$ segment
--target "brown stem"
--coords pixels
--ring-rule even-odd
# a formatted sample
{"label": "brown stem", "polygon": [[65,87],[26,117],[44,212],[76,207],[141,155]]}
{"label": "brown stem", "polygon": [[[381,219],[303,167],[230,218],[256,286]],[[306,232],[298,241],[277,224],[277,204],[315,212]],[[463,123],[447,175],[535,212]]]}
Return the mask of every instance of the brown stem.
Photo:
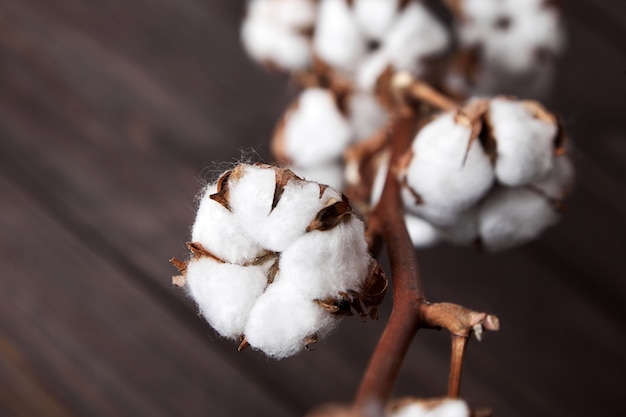
{"label": "brown stem", "polygon": [[408,90],[408,94],[413,97],[425,102],[441,110],[447,111],[455,109],[459,107],[458,103],[447,96],[439,92],[426,83],[415,79]]}
{"label": "brown stem", "polygon": [[[361,382],[354,404],[356,409],[366,415],[380,415],[384,406],[390,395],[398,373],[409,346],[420,325],[420,304],[426,301],[418,269],[417,258],[405,225],[402,202],[400,196],[400,186],[395,176],[393,167],[390,167],[382,197],[373,215],[380,220],[381,231],[389,254],[393,284],[393,308],[390,318],[375,350]],[[392,137],[392,161],[396,160],[410,144],[415,130],[415,123],[411,114],[399,116],[394,127]]]}
{"label": "brown stem", "polygon": [[458,397],[459,395],[463,361],[465,351],[469,337],[452,334],[452,347],[450,369],[448,388],[448,396],[454,398]]}

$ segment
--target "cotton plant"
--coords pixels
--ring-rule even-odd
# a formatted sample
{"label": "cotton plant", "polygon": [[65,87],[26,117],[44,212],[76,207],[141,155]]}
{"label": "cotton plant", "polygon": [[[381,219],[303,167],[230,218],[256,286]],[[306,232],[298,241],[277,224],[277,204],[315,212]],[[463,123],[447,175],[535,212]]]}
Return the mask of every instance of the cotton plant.
{"label": "cotton plant", "polygon": [[[453,17],[446,27],[429,8],[431,4],[415,0],[249,0],[241,29],[242,44],[252,59],[273,70],[289,74],[301,90],[278,119],[270,145],[276,164],[238,164],[200,191],[186,260],[171,260],[180,273],[172,280],[197,304],[200,314],[220,336],[234,341],[239,350],[249,347],[274,359],[288,360],[334,330],[346,315],[377,319],[377,306],[383,301],[389,281],[376,259],[384,245],[392,271],[393,309],[351,404],[329,404],[312,411],[308,417],[423,417],[464,417],[489,414],[482,410],[473,410],[459,397],[462,364],[469,337],[483,340],[486,331],[499,330],[498,317],[448,302],[430,302],[426,297],[417,262],[417,249],[445,243],[474,246],[489,252],[510,249],[529,242],[557,222],[574,182],[573,148],[557,115],[529,98],[548,83],[564,44],[561,12],[552,2],[540,0],[440,0]],[[446,398],[392,400],[392,388],[410,344],[418,329],[446,329],[451,337],[450,372]]]}

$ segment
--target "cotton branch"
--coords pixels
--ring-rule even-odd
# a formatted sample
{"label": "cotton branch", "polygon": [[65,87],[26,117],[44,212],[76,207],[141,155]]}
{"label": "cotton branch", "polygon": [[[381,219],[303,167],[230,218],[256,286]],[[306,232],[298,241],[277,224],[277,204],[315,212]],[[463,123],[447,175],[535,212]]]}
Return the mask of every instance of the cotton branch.
{"label": "cotton branch", "polygon": [[[483,327],[489,330],[497,330],[499,326],[497,318],[483,313],[474,312],[458,305],[447,303],[430,304],[426,299],[419,270],[417,257],[403,219],[404,210],[400,195],[401,188],[394,165],[409,147],[416,131],[416,117],[408,107],[396,112],[396,118],[390,129],[391,162],[386,178],[384,190],[380,201],[372,213],[369,222],[369,231],[373,240],[379,235],[386,244],[391,266],[393,289],[393,307],[391,315],[363,377],[354,402],[354,412],[369,416],[382,416],[384,406],[389,399],[400,368],[412,340],[420,328],[446,328],[452,333],[453,347],[448,396],[458,396],[463,355],[468,338],[473,331],[482,332]],[[405,91],[408,85],[401,85]]]}

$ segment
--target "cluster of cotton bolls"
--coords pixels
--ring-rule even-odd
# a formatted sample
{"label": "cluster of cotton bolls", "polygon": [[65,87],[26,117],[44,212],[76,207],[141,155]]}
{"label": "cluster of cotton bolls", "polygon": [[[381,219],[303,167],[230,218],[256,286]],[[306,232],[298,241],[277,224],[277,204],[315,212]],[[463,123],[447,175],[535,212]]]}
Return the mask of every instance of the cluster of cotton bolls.
{"label": "cluster of cotton bolls", "polygon": [[242,28],[242,40],[247,51],[256,60],[287,71],[301,70],[311,65],[314,59],[319,59],[354,82],[359,90],[371,90],[380,74],[390,65],[399,70],[407,70],[419,76],[425,68],[425,59],[443,53],[449,45],[449,32],[418,0],[318,0],[250,0]]}
{"label": "cluster of cotton bolls", "polygon": [[290,171],[269,166],[241,164],[222,175],[216,183],[208,186],[201,197],[189,245],[192,255],[188,262],[172,261],[182,273],[174,281],[184,287],[197,304],[202,315],[221,336],[242,341],[240,347],[250,346],[278,359],[293,355],[332,330],[342,315],[350,314],[351,307],[364,314],[363,305],[367,308],[381,302],[386,288],[386,280],[380,268],[368,252],[363,223],[353,214],[346,197],[328,186],[303,180]]}
{"label": "cluster of cotton bolls", "polygon": [[408,211],[407,226],[415,246],[427,246],[442,240],[462,244],[477,242],[489,250],[501,250],[521,244],[535,237],[545,228],[558,220],[558,205],[570,190],[573,180],[573,166],[564,148],[564,138],[556,118],[536,102],[499,97],[489,100],[476,100],[460,110],[443,113],[422,127],[416,135],[399,175],[403,185],[403,198]]}
{"label": "cluster of cotton bolls", "polygon": [[459,0],[457,6],[459,17],[456,21],[456,30],[460,46],[459,56],[463,58],[461,67],[452,72],[449,82],[453,87],[474,94],[488,95],[497,94],[513,94],[540,97],[547,88],[552,78],[556,59],[564,49],[565,39],[562,16],[558,2],[547,0]]}
{"label": "cluster of cotton bolls", "polygon": [[406,399],[396,400],[389,404],[387,416],[390,417],[470,417],[470,410],[467,404],[462,400],[450,398],[436,399],[418,399],[408,398]]}

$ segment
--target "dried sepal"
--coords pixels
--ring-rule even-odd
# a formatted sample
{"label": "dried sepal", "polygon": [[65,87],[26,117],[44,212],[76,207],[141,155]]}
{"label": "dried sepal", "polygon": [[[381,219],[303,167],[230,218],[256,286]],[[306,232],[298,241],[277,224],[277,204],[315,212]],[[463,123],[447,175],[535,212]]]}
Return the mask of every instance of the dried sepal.
{"label": "dried sepal", "polygon": [[187,246],[190,251],[195,259],[206,257],[210,258],[220,263],[225,263],[225,261],[213,254],[200,243],[198,242],[187,242]]}
{"label": "dried sepal", "polygon": [[217,192],[208,196],[210,199],[215,201],[220,204],[228,210],[231,211],[230,203],[229,198],[229,190],[228,183],[233,171],[229,170],[224,173],[220,177],[217,182]]}
{"label": "dried sepal", "polygon": [[278,169],[275,171],[276,179],[276,184],[273,197],[270,213],[276,208],[284,191],[285,187],[290,180],[294,179],[301,180],[298,176],[294,174],[291,170],[287,169]]}
{"label": "dried sepal", "polygon": [[181,288],[185,287],[186,283],[186,277],[183,275],[177,275],[172,277],[172,284],[180,288]]}
{"label": "dried sepal", "polygon": [[342,201],[331,201],[331,203],[318,212],[315,218],[306,229],[306,232],[310,232],[315,230],[322,231],[330,230],[342,222],[348,220],[352,213],[352,209],[346,196],[342,195]]}

